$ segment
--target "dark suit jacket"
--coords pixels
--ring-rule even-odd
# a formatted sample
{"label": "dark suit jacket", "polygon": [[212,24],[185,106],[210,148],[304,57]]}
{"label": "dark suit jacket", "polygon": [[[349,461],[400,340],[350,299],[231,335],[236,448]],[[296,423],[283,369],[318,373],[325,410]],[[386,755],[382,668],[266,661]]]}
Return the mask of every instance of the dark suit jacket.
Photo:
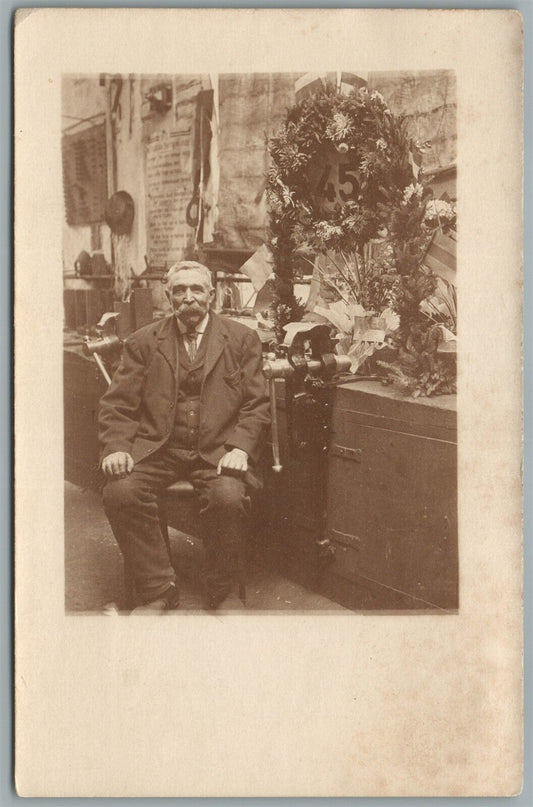
{"label": "dark suit jacket", "polygon": [[[173,315],[136,331],[125,341],[121,362],[114,375],[111,385],[101,399],[99,418],[101,451],[101,458],[118,451],[128,452],[136,463],[153,453],[167,441],[173,428],[175,407],[178,393],[178,366],[177,329]],[[220,317],[211,312],[211,324],[204,368],[204,377],[200,400],[199,452],[201,457],[214,466],[229,448],[236,447],[246,451],[252,464],[257,464],[269,422],[269,403],[262,368],[261,344],[257,334],[248,327]]]}

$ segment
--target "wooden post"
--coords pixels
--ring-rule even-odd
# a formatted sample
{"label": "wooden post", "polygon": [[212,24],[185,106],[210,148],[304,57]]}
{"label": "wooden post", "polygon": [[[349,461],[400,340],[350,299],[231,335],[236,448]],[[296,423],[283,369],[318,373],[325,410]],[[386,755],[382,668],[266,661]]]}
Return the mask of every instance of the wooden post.
{"label": "wooden post", "polygon": [[97,324],[103,312],[100,294],[99,290],[95,289],[84,290],[86,308],[87,326],[90,328]]}
{"label": "wooden post", "polygon": [[129,302],[119,301],[114,302],[114,311],[118,312],[120,316],[117,320],[117,334],[120,339],[124,339],[132,332],[132,326],[131,307]]}
{"label": "wooden post", "polygon": [[76,319],[76,304],[75,289],[64,289],[64,297],[65,327],[71,329],[75,329],[77,324]]}
{"label": "wooden post", "polygon": [[75,289],[75,309],[76,329],[82,329],[86,327],[87,321],[87,314],[85,289]]}
{"label": "wooden post", "polygon": [[132,317],[132,329],[136,330],[152,322],[153,318],[153,305],[151,288],[137,288],[133,290],[131,297]]}

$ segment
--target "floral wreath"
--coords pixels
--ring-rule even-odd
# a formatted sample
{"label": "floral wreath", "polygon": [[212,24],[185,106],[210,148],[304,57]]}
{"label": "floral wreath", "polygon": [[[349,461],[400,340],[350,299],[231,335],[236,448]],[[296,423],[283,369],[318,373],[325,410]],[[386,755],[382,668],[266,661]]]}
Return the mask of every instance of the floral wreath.
{"label": "floral wreath", "polygon": [[[317,249],[332,248],[350,250],[359,247],[377,234],[384,220],[378,209],[396,188],[403,190],[412,180],[413,174],[409,159],[409,140],[404,121],[392,115],[381,94],[363,89],[346,96],[328,89],[297,104],[289,111],[285,125],[270,141],[269,148],[272,161],[267,183],[272,230],[285,229],[296,249],[306,240]],[[339,165],[340,178],[343,182],[337,197],[327,171],[336,160]],[[323,199],[330,201],[329,210],[324,210]],[[319,176],[309,168],[318,165]]]}

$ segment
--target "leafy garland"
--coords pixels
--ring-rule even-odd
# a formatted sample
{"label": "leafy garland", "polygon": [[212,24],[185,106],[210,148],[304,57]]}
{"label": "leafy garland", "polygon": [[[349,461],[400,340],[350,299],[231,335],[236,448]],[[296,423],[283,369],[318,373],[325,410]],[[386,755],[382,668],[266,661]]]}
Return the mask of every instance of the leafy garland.
{"label": "leafy garland", "polygon": [[[294,297],[295,263],[299,255],[312,261],[319,254],[350,255],[356,267],[356,281],[353,285],[354,299],[377,314],[389,306],[400,316],[400,324],[392,339],[397,353],[395,362],[386,366],[387,374],[412,394],[432,394],[454,390],[455,371],[448,361],[440,359],[437,354],[441,331],[437,323],[420,310],[420,304],[435,292],[437,278],[420,265],[437,225],[443,230],[455,225],[455,214],[450,205],[441,210],[421,183],[413,181],[412,144],[404,117],[392,115],[381,94],[363,89],[344,96],[331,87],[298,103],[288,111],[285,124],[269,142],[271,165],[266,179],[270,214],[270,247],[274,258],[275,290],[274,318],[278,334],[286,323],[301,319],[305,309]],[[336,160],[358,166],[356,193],[327,208],[317,193],[317,173],[324,164]],[[386,242],[388,249],[380,250],[381,258],[372,258],[367,247],[371,241]]]}

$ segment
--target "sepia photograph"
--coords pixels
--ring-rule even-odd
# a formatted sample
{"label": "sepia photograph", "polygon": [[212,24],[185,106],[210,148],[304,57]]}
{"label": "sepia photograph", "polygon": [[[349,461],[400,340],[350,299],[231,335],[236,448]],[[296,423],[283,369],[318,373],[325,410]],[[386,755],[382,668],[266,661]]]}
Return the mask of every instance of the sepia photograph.
{"label": "sepia photograph", "polygon": [[433,797],[517,795],[523,777],[522,624],[522,345],[523,25],[520,14],[509,10],[21,8],[15,19],[15,471],[16,789],[23,797]]}
{"label": "sepia photograph", "polygon": [[138,75],[63,75],[62,89],[65,483],[65,605],[67,612],[153,613],[174,610],[304,611],[363,610],[451,612],[458,608],[456,369],[457,341],[456,243],[456,80],[454,71],[365,71],[351,65],[341,72]]}

